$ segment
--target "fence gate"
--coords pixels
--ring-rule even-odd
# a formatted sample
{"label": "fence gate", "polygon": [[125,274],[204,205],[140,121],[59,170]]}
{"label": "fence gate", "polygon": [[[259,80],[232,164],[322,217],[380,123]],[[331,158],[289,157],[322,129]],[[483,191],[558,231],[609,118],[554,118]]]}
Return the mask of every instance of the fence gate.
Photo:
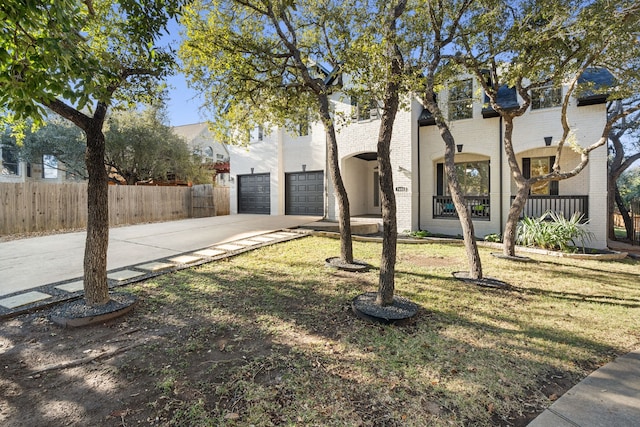
{"label": "fence gate", "polygon": [[213,191],[213,185],[209,184],[204,184],[202,185],[195,185],[191,187],[192,210],[191,217],[196,218],[216,216],[216,212]]}

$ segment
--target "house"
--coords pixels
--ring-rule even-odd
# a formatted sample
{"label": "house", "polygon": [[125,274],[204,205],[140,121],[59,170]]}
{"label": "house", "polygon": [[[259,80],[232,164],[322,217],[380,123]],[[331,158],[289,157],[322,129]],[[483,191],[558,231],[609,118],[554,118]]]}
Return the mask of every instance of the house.
{"label": "house", "polygon": [[200,157],[205,165],[215,173],[215,181],[217,185],[224,186],[229,186],[229,152],[227,148],[224,144],[216,142],[206,123],[192,124],[172,127],[173,131],[178,135],[184,138],[193,153]]}
{"label": "house", "polygon": [[[328,172],[324,129],[320,123],[311,123],[306,133],[291,134],[283,129],[255,130],[248,147],[230,146],[231,172],[231,213],[318,215],[333,220],[337,219],[338,209]],[[478,237],[502,232],[516,187],[504,154],[502,120],[487,104],[480,84],[470,76],[462,78],[439,95],[439,102],[448,119],[457,147],[455,158],[457,171]],[[433,118],[414,98],[407,109],[399,111],[396,118],[391,145],[391,158],[397,209],[398,230],[427,230],[433,233],[456,235],[461,233],[461,227],[449,194],[443,167],[445,147]],[[339,163],[349,199],[352,216],[381,214],[376,156],[379,114],[375,105],[354,105],[344,94],[336,93],[331,96],[334,110],[353,120],[338,126]],[[524,212],[528,216],[538,216],[549,209],[563,212],[567,218],[575,211],[583,212],[589,220],[588,227],[595,237],[590,246],[604,248],[607,243],[606,235],[607,149],[603,146],[592,152],[588,166],[577,176],[566,180],[538,185],[533,188]],[[525,177],[545,173],[553,164],[557,141],[562,134],[560,119],[560,104],[564,88],[547,87],[532,93],[533,105],[523,116],[515,119],[514,148]],[[598,140],[606,121],[606,96],[587,94],[572,102],[567,114],[578,142],[585,146]],[[521,102],[515,91],[505,87],[500,90],[499,103],[505,106]],[[571,170],[579,160],[579,155],[567,147],[561,160],[562,170]],[[596,80],[601,75],[595,72],[587,77]]]}
{"label": "house", "polygon": [[64,182],[70,180],[81,179],[65,169],[65,165],[61,163],[52,155],[43,155],[41,162],[28,162],[21,159],[18,154],[18,150],[15,145],[4,145],[0,144],[0,182],[21,183],[29,181]]}

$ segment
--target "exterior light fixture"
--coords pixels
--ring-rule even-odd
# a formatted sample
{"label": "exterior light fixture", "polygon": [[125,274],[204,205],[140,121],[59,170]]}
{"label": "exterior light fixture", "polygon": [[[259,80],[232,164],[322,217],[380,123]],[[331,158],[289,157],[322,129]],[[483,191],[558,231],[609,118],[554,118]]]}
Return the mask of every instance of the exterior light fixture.
{"label": "exterior light fixture", "polygon": [[250,168],[251,174],[254,174],[254,168]]}
{"label": "exterior light fixture", "polygon": [[550,146],[552,141],[552,137],[550,136],[546,137],[544,137],[545,146]]}
{"label": "exterior light fixture", "polygon": [[305,172],[306,170],[306,164],[302,164],[302,171]]}
{"label": "exterior light fixture", "polygon": [[463,144],[457,144],[456,146],[458,154],[459,153],[461,153],[463,149]]}

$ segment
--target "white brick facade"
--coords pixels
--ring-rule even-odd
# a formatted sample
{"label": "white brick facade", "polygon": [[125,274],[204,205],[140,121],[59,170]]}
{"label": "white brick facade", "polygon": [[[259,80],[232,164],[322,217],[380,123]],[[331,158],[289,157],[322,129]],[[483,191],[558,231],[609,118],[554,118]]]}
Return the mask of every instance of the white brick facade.
{"label": "white brick facade", "polygon": [[[446,218],[434,216],[437,175],[437,164],[444,161],[444,143],[436,126],[417,126],[422,106],[414,99],[406,109],[399,111],[395,122],[391,145],[391,157],[399,231],[423,229],[435,233],[454,235],[462,233],[457,217]],[[327,170],[325,136],[324,128],[316,122],[310,128],[310,135],[301,137],[288,135],[286,131],[277,128],[262,141],[251,144],[247,147],[230,147],[231,176],[253,173],[270,172],[271,214],[285,214],[285,173],[305,171],[324,171],[326,184],[325,203],[325,217],[336,220],[338,214],[333,187]],[[489,203],[484,217],[474,220],[475,233],[479,238],[491,233],[501,233],[515,188],[502,146],[503,129],[500,117],[483,119],[480,90],[474,86],[473,118],[449,122],[456,144],[462,144],[462,151],[456,154],[456,162],[489,162]],[[380,214],[380,207],[376,202],[374,177],[378,168],[375,159],[380,120],[376,118],[362,121],[353,120],[338,126],[337,138],[341,172],[348,194],[352,216]],[[588,167],[577,176],[559,183],[559,196],[588,196],[589,229],[596,235],[590,246],[601,248],[606,246],[606,207],[607,151],[605,145],[592,152]],[[555,155],[555,148],[562,133],[559,107],[529,111],[514,121],[514,147],[520,165],[523,158],[535,158]],[[568,113],[569,121],[575,133],[575,141],[584,147],[596,142],[603,129],[606,118],[604,104],[577,107],[574,99]],[[579,155],[566,146],[561,159],[561,166],[564,171],[573,169],[579,160]],[[351,117],[351,104],[335,94],[333,100],[337,117]],[[231,195],[231,211],[237,214],[237,197],[236,186],[232,184]],[[550,136],[554,139],[550,147],[545,146],[544,138]]]}

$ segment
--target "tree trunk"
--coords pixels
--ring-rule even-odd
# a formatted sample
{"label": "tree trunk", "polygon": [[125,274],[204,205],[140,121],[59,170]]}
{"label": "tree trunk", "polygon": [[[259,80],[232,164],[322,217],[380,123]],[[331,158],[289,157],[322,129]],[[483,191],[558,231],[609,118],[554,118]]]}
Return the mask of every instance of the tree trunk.
{"label": "tree trunk", "polygon": [[445,170],[452,199],[458,215],[462,229],[466,253],[469,265],[469,278],[474,279],[482,279],[483,275],[482,266],[475,238],[473,223],[465,202],[460,185],[455,172],[455,140],[448,127],[443,123],[438,123],[441,136],[445,143]]}
{"label": "tree trunk", "polygon": [[85,160],[89,178],[88,183],[88,209],[86,243],[84,257],[84,283],[85,299],[88,306],[95,306],[106,304],[110,300],[107,279],[107,252],[109,236],[108,197],[108,177],[104,163],[105,147],[105,141],[101,122],[92,119],[89,126],[85,131],[87,140],[87,147]]}
{"label": "tree trunk", "polygon": [[527,201],[530,187],[529,182],[525,180],[518,185],[516,196],[512,203],[508,213],[507,220],[503,234],[503,254],[506,256],[515,256],[515,246],[517,225],[521,214]]}
{"label": "tree trunk", "polygon": [[506,256],[515,256],[515,246],[517,225],[529,195],[530,185],[529,179],[525,178],[517,161],[513,145],[513,131],[514,127],[513,122],[514,117],[507,114],[503,115],[505,128],[504,131],[504,148],[507,160],[513,177],[517,186],[517,191],[516,196],[510,207],[503,233],[503,254]]}
{"label": "tree trunk", "polygon": [[346,263],[353,263],[353,258],[352,239],[350,223],[350,210],[348,197],[340,171],[339,164],[338,146],[334,124],[330,114],[328,97],[323,93],[318,96],[320,104],[320,111],[327,135],[328,161],[329,171],[335,191],[339,211],[338,216],[340,235],[341,248],[340,255],[341,260]]}
{"label": "tree trunk", "polygon": [[616,182],[614,182],[614,189],[615,201],[617,205],[624,222],[627,238],[628,240],[632,241],[634,236],[633,235],[634,229],[633,220],[629,214],[627,207],[625,205]]}
{"label": "tree trunk", "polygon": [[386,105],[382,117],[377,148],[377,158],[379,170],[379,180],[381,196],[383,227],[383,239],[378,291],[376,303],[383,306],[393,304],[395,284],[395,268],[397,248],[397,227],[396,202],[393,184],[393,176],[390,158],[390,147],[393,125],[398,106],[398,98],[396,89],[396,96],[386,100],[386,101],[396,105]]}
{"label": "tree trunk", "polygon": [[608,217],[607,230],[608,238],[612,240],[616,240],[614,222],[614,217],[616,200],[615,195],[616,181],[612,177],[611,169],[612,165],[610,166],[607,184],[607,207]]}

